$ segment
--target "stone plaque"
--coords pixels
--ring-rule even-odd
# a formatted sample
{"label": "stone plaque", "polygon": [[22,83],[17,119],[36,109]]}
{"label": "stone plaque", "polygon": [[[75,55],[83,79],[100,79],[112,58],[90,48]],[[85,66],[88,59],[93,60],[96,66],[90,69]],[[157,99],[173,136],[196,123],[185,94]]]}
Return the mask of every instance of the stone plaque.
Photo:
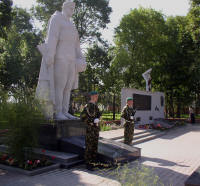
{"label": "stone plaque", "polygon": [[133,94],[134,106],[137,110],[151,110],[151,96],[147,95],[135,94]]}

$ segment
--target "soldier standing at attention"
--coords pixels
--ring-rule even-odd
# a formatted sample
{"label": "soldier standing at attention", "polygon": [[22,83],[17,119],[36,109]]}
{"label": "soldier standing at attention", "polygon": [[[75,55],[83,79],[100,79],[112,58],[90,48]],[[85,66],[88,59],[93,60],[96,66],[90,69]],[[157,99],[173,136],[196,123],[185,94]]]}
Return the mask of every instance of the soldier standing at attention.
{"label": "soldier standing at attention", "polygon": [[132,97],[128,97],[126,100],[126,105],[123,109],[121,115],[121,117],[125,119],[124,130],[124,143],[128,145],[131,145],[132,143],[134,132],[134,116],[136,111],[137,110],[133,109],[133,99]]}
{"label": "soldier standing at attention", "polygon": [[97,161],[98,142],[100,128],[99,123],[101,114],[96,104],[98,100],[98,93],[96,91],[90,92],[90,100],[88,104],[86,104],[81,114],[81,120],[87,123],[87,126],[85,140],[85,160],[87,168],[87,169],[91,170],[93,169],[95,164]]}

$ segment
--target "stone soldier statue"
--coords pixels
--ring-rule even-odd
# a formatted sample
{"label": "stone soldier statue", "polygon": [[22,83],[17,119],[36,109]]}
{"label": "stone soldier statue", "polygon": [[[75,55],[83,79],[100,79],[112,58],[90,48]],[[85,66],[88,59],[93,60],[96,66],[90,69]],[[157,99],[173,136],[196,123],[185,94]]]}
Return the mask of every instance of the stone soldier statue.
{"label": "stone soldier statue", "polygon": [[45,42],[37,47],[41,53],[43,57],[40,72],[39,79],[36,91],[36,97],[40,102],[45,115],[47,118],[52,119],[54,114],[54,119],[60,120],[75,119],[75,117],[68,113],[69,109],[70,96],[71,90],[78,88],[78,73],[86,70],[86,63],[84,58],[81,52],[78,32],[74,25],[70,19],[74,13],[75,3],[71,0],[67,0],[63,4],[62,8],[62,12],[56,11],[51,17],[49,21],[48,28],[47,36]]}
{"label": "stone soldier statue", "polygon": [[128,145],[131,145],[132,143],[134,132],[134,116],[136,112],[136,111],[133,107],[133,98],[129,97],[126,100],[127,104],[126,105],[123,109],[121,115],[121,117],[125,119],[124,130],[124,143]]}
{"label": "stone soldier statue", "polygon": [[97,105],[96,104],[98,100],[98,93],[94,91],[90,93],[90,100],[88,104],[86,104],[81,114],[81,120],[87,123],[86,135],[85,140],[85,158],[86,164],[88,169],[92,169],[97,161],[96,156],[97,158],[98,144],[99,134],[100,128],[99,124],[100,120],[99,121],[101,114]]}

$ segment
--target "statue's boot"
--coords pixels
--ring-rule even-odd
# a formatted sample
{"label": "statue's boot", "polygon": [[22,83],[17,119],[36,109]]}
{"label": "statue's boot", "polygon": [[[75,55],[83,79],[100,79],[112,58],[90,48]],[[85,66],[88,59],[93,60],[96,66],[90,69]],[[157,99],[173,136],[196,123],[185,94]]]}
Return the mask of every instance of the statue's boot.
{"label": "statue's boot", "polygon": [[64,115],[68,118],[72,120],[78,120],[79,118],[72,115],[68,113],[64,113]]}
{"label": "statue's boot", "polygon": [[71,119],[66,116],[61,112],[55,115],[55,120],[68,120]]}

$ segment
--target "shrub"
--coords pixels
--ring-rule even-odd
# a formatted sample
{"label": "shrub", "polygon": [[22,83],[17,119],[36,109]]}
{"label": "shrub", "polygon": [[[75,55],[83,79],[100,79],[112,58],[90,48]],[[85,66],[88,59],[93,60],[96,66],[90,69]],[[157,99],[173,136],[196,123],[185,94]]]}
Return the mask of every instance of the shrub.
{"label": "shrub", "polygon": [[[134,163],[126,164],[122,166],[119,165],[116,169],[110,171],[110,173],[106,172],[106,175],[108,175],[113,179],[117,180],[122,186],[155,186],[159,185],[160,186],[164,186],[160,179],[154,172],[153,168],[148,167],[143,165],[139,162],[132,162]],[[102,171],[100,174],[105,174],[105,172]]]}
{"label": "shrub", "polygon": [[38,136],[38,128],[40,124],[44,122],[44,118],[33,99],[30,99],[30,101],[24,102],[24,101],[16,103],[6,103],[10,106],[5,107],[8,109],[6,111],[8,114],[6,119],[8,123],[8,132],[7,139],[8,151],[10,155],[15,158],[20,162],[23,162],[28,159],[32,157],[32,149],[37,146]]}

